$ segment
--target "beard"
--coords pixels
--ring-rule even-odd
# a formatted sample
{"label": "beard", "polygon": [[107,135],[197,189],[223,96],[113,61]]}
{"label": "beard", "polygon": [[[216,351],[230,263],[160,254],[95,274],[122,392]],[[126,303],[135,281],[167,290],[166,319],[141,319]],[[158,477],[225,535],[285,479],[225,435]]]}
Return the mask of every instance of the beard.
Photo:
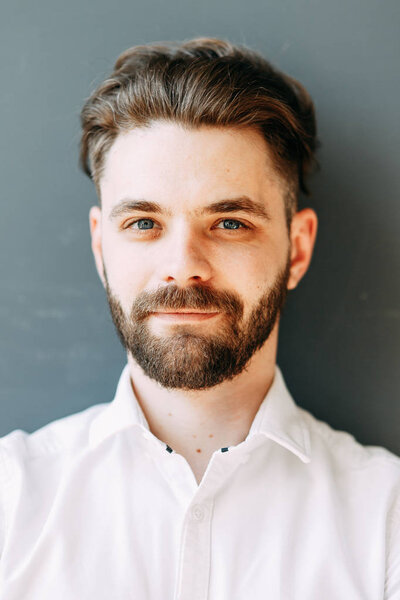
{"label": "beard", "polygon": [[[203,286],[180,288],[174,284],[162,287],[153,292],[143,292],[135,298],[128,317],[124,312],[118,298],[112,291],[104,267],[105,288],[113,322],[123,346],[145,373],[149,377],[168,389],[199,390],[213,387],[227,380],[231,380],[243,371],[256,351],[261,348],[270,335],[285,302],[290,268],[290,255],[288,255],[285,267],[280,271],[273,284],[263,295],[244,323],[243,316],[244,304],[236,292],[219,291]],[[205,334],[197,333],[200,326],[181,323],[168,325],[170,333],[162,336],[150,332],[148,321],[149,315],[160,310],[194,309],[212,312],[221,312],[214,332]]]}

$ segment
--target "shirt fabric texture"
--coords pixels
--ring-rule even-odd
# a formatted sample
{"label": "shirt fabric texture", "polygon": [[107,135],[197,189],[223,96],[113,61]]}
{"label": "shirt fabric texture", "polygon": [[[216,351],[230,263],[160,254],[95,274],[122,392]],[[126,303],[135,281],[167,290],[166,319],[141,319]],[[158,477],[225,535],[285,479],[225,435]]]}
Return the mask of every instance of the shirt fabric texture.
{"label": "shirt fabric texture", "polygon": [[123,370],[113,402],[97,405],[55,421],[30,434],[18,429],[0,439],[0,600],[400,600],[400,459],[383,448],[361,446],[350,434],[336,431],[295,404],[277,366],[272,386],[260,406],[245,442],[214,452],[199,486],[186,459],[152,434],[131,386],[128,364]]}

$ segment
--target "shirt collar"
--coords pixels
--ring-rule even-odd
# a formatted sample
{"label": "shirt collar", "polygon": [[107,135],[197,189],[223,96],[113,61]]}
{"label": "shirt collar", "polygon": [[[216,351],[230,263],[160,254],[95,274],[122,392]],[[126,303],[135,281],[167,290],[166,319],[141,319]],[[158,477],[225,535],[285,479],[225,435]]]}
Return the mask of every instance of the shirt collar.
{"label": "shirt collar", "polygon": [[305,464],[311,461],[310,434],[304,415],[304,411],[297,406],[287,388],[280,370],[276,364],[274,380],[257,412],[252,424],[246,440],[256,435],[263,435],[267,438],[272,440],[284,447],[300,458]]}
{"label": "shirt collar", "polygon": [[98,414],[91,425],[89,435],[89,443],[91,448],[96,446],[109,436],[122,430],[133,426],[137,426],[149,431],[150,429],[147,421],[133,391],[131,383],[129,365],[126,364],[121,374],[117,387],[113,401],[107,404],[105,409]]}
{"label": "shirt collar", "polygon": [[[286,386],[280,370],[276,365],[274,380],[258,410],[252,424],[246,440],[257,435],[262,435],[284,447],[300,458],[305,463],[310,462],[310,435],[301,409],[297,407]],[[127,428],[135,426],[141,428],[145,431],[150,432],[148,423],[132,389],[129,367],[127,363],[121,374],[113,401],[107,404],[105,409],[98,414],[91,425],[89,435],[89,443],[91,448],[95,447],[112,434]]]}

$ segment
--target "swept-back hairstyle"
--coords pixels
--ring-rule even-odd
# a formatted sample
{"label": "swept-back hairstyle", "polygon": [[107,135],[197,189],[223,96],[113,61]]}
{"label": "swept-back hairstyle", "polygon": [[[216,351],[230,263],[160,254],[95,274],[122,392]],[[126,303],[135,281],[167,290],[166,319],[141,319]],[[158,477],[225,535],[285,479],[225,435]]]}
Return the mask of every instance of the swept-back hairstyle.
{"label": "swept-back hairstyle", "polygon": [[267,142],[275,166],[287,184],[286,211],[289,222],[297,206],[298,190],[308,194],[306,178],[316,161],[316,123],[313,103],[308,93],[300,83],[275,68],[259,54],[243,46],[236,46],[220,39],[198,38],[181,43],[157,43],[129,48],[118,57],[111,75],[88,98],[81,112],[82,136],[81,140],[80,163],[85,173],[93,179],[100,197],[99,184],[107,152],[119,133],[138,127],[145,127],[157,120],[175,122],[189,128],[197,128],[204,125],[223,127],[250,127],[259,131]]}

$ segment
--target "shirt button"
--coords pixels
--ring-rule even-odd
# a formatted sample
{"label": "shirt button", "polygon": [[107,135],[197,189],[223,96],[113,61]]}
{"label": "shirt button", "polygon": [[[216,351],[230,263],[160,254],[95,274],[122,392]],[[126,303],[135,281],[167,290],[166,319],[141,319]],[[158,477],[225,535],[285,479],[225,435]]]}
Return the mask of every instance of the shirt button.
{"label": "shirt button", "polygon": [[198,505],[194,505],[192,509],[192,515],[193,519],[199,522],[203,520],[205,515],[205,511],[203,507],[201,505],[197,504]]}

